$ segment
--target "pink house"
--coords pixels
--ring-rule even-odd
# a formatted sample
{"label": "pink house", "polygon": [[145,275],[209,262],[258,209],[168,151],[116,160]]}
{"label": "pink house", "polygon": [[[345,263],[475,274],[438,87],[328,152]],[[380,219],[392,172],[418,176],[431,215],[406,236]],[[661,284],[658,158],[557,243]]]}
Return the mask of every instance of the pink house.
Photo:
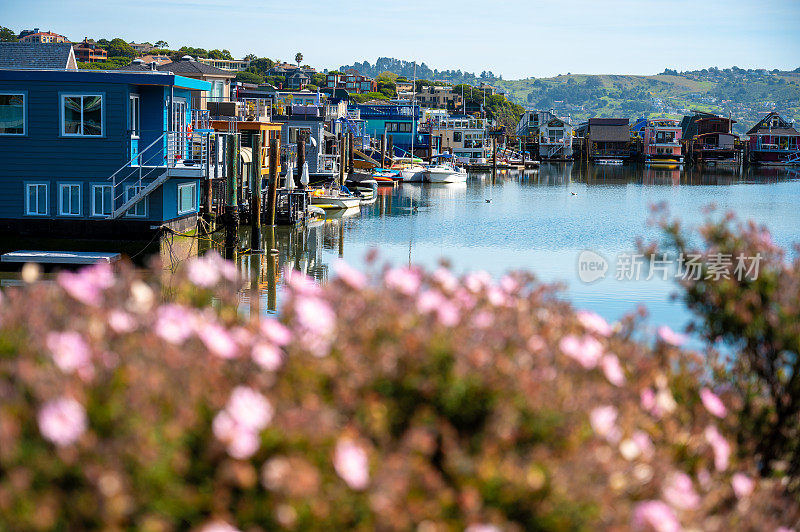
{"label": "pink house", "polygon": [[647,123],[644,129],[644,155],[646,163],[654,163],[683,164],[684,160],[682,153],[682,147],[681,143],[682,133],[682,129],[678,121],[673,119],[660,118],[658,119],[648,119]]}

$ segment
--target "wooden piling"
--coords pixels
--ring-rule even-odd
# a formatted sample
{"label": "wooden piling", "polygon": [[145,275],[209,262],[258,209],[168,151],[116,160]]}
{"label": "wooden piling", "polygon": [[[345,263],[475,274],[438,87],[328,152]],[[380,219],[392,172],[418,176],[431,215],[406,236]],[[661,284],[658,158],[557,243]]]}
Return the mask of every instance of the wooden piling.
{"label": "wooden piling", "polygon": [[388,157],[390,162],[393,161],[394,157],[393,135],[388,135],[387,148]]}
{"label": "wooden piling", "polygon": [[[296,188],[301,188],[300,178],[302,174],[304,165],[306,160],[306,149],[305,139],[302,135],[298,135],[297,146],[297,176],[293,176],[294,182]],[[287,183],[289,178],[287,175]]]}
{"label": "wooden piling", "polygon": [[238,201],[237,191],[238,185],[238,166],[239,152],[238,135],[231,135],[227,137],[226,146],[226,193],[225,216],[225,250],[226,258],[233,259],[235,251],[238,245],[238,232],[239,224]]}
{"label": "wooden piling", "polygon": [[346,141],[344,136],[340,132],[338,139],[339,165],[339,185],[344,187],[345,177],[345,170],[346,160],[345,156],[346,146]]}
{"label": "wooden piling", "polygon": [[492,137],[492,175],[493,181],[496,176],[497,170],[497,149],[496,142],[497,144],[496,138]]}
{"label": "wooden piling", "polygon": [[[213,200],[212,196],[213,192],[211,167],[212,161],[211,155],[212,151],[212,144],[214,140],[214,135],[208,135],[206,147],[206,178],[203,184],[204,190],[204,203],[202,211],[202,216],[205,223],[200,224],[200,234],[208,234],[212,218],[211,215]],[[213,147],[214,151],[217,148]]]}
{"label": "wooden piling", "polygon": [[279,154],[278,139],[272,138],[269,141],[269,175],[267,205],[267,221],[270,226],[274,226],[276,217],[277,189],[278,176],[277,171],[279,163]]}
{"label": "wooden piling", "polygon": [[386,168],[385,162],[386,158],[386,133],[382,133],[380,139],[381,162],[381,168]]}
{"label": "wooden piling", "polygon": [[352,131],[350,131],[347,136],[348,156],[348,173],[352,173],[354,170],[354,136]]}
{"label": "wooden piling", "polygon": [[251,195],[250,199],[251,221],[251,250],[254,254],[263,252],[262,244],[261,225],[261,207],[262,203],[261,194],[262,172],[263,164],[262,153],[262,133],[260,130],[253,134],[251,143],[253,154],[251,168]]}

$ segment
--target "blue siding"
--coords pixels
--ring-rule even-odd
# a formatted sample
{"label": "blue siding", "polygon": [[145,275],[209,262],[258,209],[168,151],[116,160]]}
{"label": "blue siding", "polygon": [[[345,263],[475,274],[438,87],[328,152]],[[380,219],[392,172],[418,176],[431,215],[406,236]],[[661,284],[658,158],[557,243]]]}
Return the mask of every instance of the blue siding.
{"label": "blue siding", "polygon": [[[23,92],[26,96],[26,134],[22,136],[0,136],[0,218],[21,219],[33,218],[26,215],[26,183],[44,183],[48,185],[48,218],[63,219],[98,219],[92,216],[92,184],[111,184],[110,176],[126,165],[131,157],[131,125],[129,119],[129,96],[134,93],[140,95],[140,128],[139,149],[143,149],[167,131],[170,116],[169,101],[172,87],[168,85],[150,84],[154,81],[172,83],[176,76],[140,76],[116,73],[32,72],[6,71],[0,74],[0,91]],[[103,135],[99,137],[68,137],[61,134],[61,94],[103,94]],[[157,190],[147,198],[147,216],[136,220],[164,221],[177,217],[177,185],[171,180],[165,184],[167,191]],[[59,186],[62,182],[81,185],[81,213],[79,217],[59,215]],[[191,117],[191,90],[174,87],[174,96],[186,98],[188,121]],[[154,164],[163,164],[164,141],[152,152]],[[140,169],[127,167],[117,177],[137,174]],[[157,170],[149,175],[152,180],[161,172]],[[139,86],[135,81],[148,84]]]}

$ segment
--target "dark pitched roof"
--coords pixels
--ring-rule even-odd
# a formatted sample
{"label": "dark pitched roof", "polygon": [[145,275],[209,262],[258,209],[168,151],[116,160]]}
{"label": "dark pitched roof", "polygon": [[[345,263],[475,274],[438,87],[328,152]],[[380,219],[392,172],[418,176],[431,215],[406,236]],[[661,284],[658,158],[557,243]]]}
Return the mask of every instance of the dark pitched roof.
{"label": "dark pitched roof", "polygon": [[588,122],[588,126],[628,126],[630,122],[628,118],[590,118]]}
{"label": "dark pitched roof", "polygon": [[207,64],[192,60],[181,60],[158,66],[158,71],[169,71],[181,75],[191,76],[192,74],[197,75],[223,76],[232,78],[237,75],[230,72]]}
{"label": "dark pitched roof", "polygon": [[[769,113],[760,121],[747,132],[747,135],[752,135],[764,130],[772,132],[773,134],[796,135],[799,133],[792,127],[792,124],[787,121],[776,112],[773,111]],[[768,123],[773,117],[777,117],[778,119],[777,127],[771,127]]]}
{"label": "dark pitched roof", "polygon": [[71,43],[16,43],[0,43],[0,69],[65,69],[70,68],[70,58],[74,56]]}

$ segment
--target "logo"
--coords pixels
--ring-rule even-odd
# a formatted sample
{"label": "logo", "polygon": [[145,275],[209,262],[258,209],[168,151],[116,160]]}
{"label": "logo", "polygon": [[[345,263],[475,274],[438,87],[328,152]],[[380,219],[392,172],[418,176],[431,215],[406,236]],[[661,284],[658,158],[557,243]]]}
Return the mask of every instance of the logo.
{"label": "logo", "polygon": [[607,260],[601,255],[593,251],[585,250],[578,255],[578,276],[581,281],[585,283],[592,283],[604,278],[609,268]]}

